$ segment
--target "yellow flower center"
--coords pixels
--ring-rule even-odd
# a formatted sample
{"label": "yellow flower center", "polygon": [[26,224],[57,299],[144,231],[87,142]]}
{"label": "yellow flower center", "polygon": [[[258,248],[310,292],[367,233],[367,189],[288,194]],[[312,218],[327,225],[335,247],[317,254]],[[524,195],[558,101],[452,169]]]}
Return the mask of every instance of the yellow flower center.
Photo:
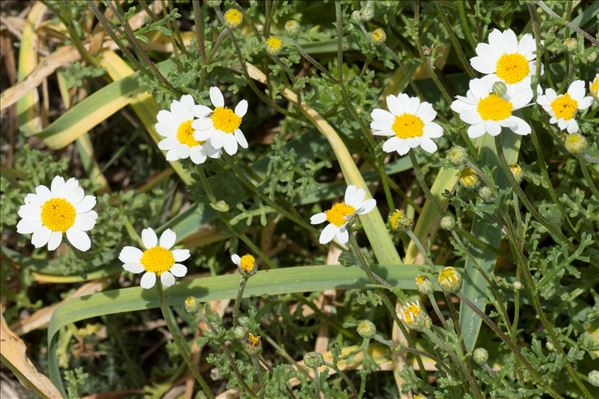
{"label": "yellow flower center", "polygon": [[180,143],[192,147],[203,144],[203,141],[199,141],[195,140],[194,135],[194,130],[191,125],[193,120],[189,120],[182,123],[179,127],[177,131],[177,138]]}
{"label": "yellow flower center", "polygon": [[404,212],[401,210],[396,210],[390,215],[389,219],[389,223],[391,227],[392,230],[397,230],[400,226],[400,220],[405,217],[404,216]]}
{"label": "yellow flower center", "polygon": [[416,276],[415,281],[417,286],[419,286],[424,283],[427,279],[425,276]]}
{"label": "yellow flower center", "polygon": [[141,263],[145,270],[149,272],[153,272],[159,275],[167,271],[172,267],[175,262],[172,252],[163,247],[159,246],[155,246],[144,251],[141,259]]}
{"label": "yellow flower center", "polygon": [[239,10],[235,9],[230,9],[224,14],[224,18],[228,26],[232,27],[236,27],[240,25],[242,21],[242,14]]}
{"label": "yellow flower center", "polygon": [[267,48],[274,52],[278,52],[281,49],[282,45],[282,40],[279,38],[275,36],[271,36],[266,40],[266,44]]}
{"label": "yellow flower center", "polygon": [[462,171],[460,175],[460,181],[465,188],[470,188],[475,186],[479,183],[479,179],[474,170],[468,167],[465,167]]}
{"label": "yellow flower center", "polygon": [[497,76],[508,84],[512,84],[520,82],[528,76],[530,71],[529,63],[524,56],[518,53],[506,54],[500,57],[496,65],[496,72]]}
{"label": "yellow flower center", "polygon": [[76,211],[74,207],[70,202],[63,198],[52,198],[44,203],[41,210],[41,220],[44,226],[53,231],[66,232],[75,222]]}
{"label": "yellow flower center", "polygon": [[242,118],[235,114],[233,110],[223,107],[218,107],[214,109],[214,110],[211,118],[215,129],[222,131],[226,133],[234,133],[236,129],[238,129],[241,123]]}
{"label": "yellow flower center", "polygon": [[240,267],[246,272],[252,272],[255,266],[255,257],[249,254],[246,254],[240,258]]}
{"label": "yellow flower center", "polygon": [[419,315],[421,311],[421,307],[416,303],[408,303],[408,305],[404,306],[400,309],[401,315],[401,319],[408,325],[416,323]]}
{"label": "yellow flower center", "polygon": [[595,96],[595,97],[599,97],[599,77],[596,77],[592,83],[591,86],[591,94]]}
{"label": "yellow flower center", "polygon": [[550,105],[556,117],[561,119],[570,120],[574,118],[576,114],[578,105],[577,101],[571,98],[569,94],[565,94],[556,98]]}
{"label": "yellow flower center", "polygon": [[333,207],[325,212],[327,221],[339,227],[343,226],[347,221],[347,217],[351,215],[355,212],[355,208],[351,206],[344,203],[338,203],[333,205]]}
{"label": "yellow flower center", "polygon": [[386,37],[386,35],[383,29],[379,28],[378,28],[373,31],[372,30],[371,37],[373,42],[378,43],[385,41]]}
{"label": "yellow flower center", "polygon": [[452,267],[446,267],[439,273],[438,278],[438,282],[440,286],[446,289],[452,289],[456,288],[461,281],[461,277],[459,273]]}
{"label": "yellow flower center", "polygon": [[491,94],[485,98],[480,100],[477,107],[477,111],[483,120],[489,120],[500,121],[505,119],[512,115],[512,104],[508,101],[495,94]]}
{"label": "yellow flower center", "polygon": [[392,129],[397,137],[403,139],[418,137],[422,136],[423,134],[424,123],[420,118],[414,115],[405,113],[400,116],[396,116],[393,124]]}
{"label": "yellow flower center", "polygon": [[247,339],[247,343],[251,346],[253,347],[257,347],[260,343],[261,340],[260,337],[255,335],[251,333],[248,333]]}

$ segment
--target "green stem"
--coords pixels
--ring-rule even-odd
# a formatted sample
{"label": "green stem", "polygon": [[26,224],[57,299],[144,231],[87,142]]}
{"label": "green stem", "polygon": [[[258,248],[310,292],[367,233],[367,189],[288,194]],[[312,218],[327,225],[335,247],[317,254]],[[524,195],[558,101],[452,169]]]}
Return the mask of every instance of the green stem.
{"label": "green stem", "polygon": [[455,3],[457,3],[459,15],[464,34],[470,45],[473,50],[476,48],[478,41],[474,37],[467,17],[465,8],[463,3],[468,3],[464,0],[459,0]]}
{"label": "green stem", "polygon": [[599,193],[595,184],[594,184],[593,180],[588,171],[586,163],[584,161],[582,156],[577,156],[578,160],[581,170],[586,181],[592,193],[595,198],[599,198]]}
{"label": "green stem", "polygon": [[232,316],[233,318],[233,327],[237,326],[238,321],[241,302],[246,285],[249,278],[248,277],[245,273],[246,272],[242,272],[241,277],[240,285],[235,302]]}
{"label": "green stem", "polygon": [[441,215],[444,213],[444,209],[434,196],[432,194],[425,181],[424,176],[420,168],[417,160],[411,149],[409,155],[414,171],[417,180],[428,202],[429,200]]}
{"label": "green stem", "polygon": [[164,295],[161,283],[159,279],[156,283],[156,287],[159,299],[162,314],[167,324],[168,329],[171,334],[181,356],[191,371],[194,377],[199,384],[206,396],[211,399],[216,398],[208,386],[192,359],[181,332],[177,325],[171,310],[164,300]]}
{"label": "green stem", "polygon": [[341,1],[335,1],[336,28],[337,38],[337,53],[338,71],[337,81],[341,86],[343,83],[343,37],[341,5]]}
{"label": "green stem", "polygon": [[204,22],[202,12],[202,7],[199,0],[192,0],[194,15],[195,28],[196,34],[196,38],[198,49],[199,54],[204,66],[207,62],[205,45],[205,41]]}

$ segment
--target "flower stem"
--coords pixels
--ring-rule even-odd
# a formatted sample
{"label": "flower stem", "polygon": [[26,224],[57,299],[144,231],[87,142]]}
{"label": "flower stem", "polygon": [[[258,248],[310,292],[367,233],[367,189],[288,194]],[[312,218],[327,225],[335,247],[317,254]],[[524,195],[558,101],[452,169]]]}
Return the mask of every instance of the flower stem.
{"label": "flower stem", "polygon": [[245,273],[241,273],[241,279],[240,284],[235,302],[233,311],[232,315],[233,319],[233,327],[237,326],[237,324],[239,316],[240,306],[243,295],[247,282],[249,278],[247,277]]}

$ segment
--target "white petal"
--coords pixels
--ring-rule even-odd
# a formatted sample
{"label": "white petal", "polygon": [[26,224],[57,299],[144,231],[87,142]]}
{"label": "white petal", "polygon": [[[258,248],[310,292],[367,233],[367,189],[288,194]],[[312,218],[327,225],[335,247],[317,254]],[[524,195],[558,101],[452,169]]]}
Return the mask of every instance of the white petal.
{"label": "white petal", "polygon": [[174,249],[173,251],[172,249],[172,254],[176,262],[180,262],[184,261],[190,257],[190,251],[186,249]]}
{"label": "white petal", "polygon": [[178,140],[172,137],[171,137],[163,139],[159,142],[158,147],[162,150],[170,150],[174,148],[179,144]]}
{"label": "white petal", "polygon": [[37,248],[43,247],[43,246],[47,244],[49,239],[52,232],[51,230],[44,226],[43,226],[38,229],[34,231],[31,239],[32,244]]}
{"label": "white petal", "polygon": [[349,235],[348,230],[344,227],[342,228],[340,228],[337,233],[335,238],[338,243],[343,244],[347,244],[347,243],[349,240]]}
{"label": "white petal", "polygon": [[189,146],[185,144],[180,144],[176,149],[177,155],[180,159],[184,159],[188,157],[189,157],[190,150]]}
{"label": "white petal", "polygon": [[124,262],[123,267],[125,270],[130,272],[136,274],[143,272],[145,270],[143,266],[139,263],[125,263]]}
{"label": "white petal", "polygon": [[192,113],[194,117],[198,118],[202,118],[208,115],[212,112],[212,109],[204,105],[195,105],[192,109]]}
{"label": "white petal", "polygon": [[90,249],[91,245],[91,241],[88,234],[73,227],[72,227],[67,230],[66,234],[68,241],[77,249],[84,252]]}
{"label": "white petal", "polygon": [[518,40],[516,35],[513,30],[509,29],[507,29],[507,30],[503,32],[504,45],[506,46],[506,50],[513,52],[516,52],[518,49]]}
{"label": "white petal", "polygon": [[89,211],[96,206],[96,197],[91,195],[86,195],[83,199],[82,201],[77,204],[75,204],[76,211],[79,213],[84,213]]}
{"label": "white petal", "polygon": [[571,134],[576,133],[579,131],[579,127],[577,122],[575,119],[571,119],[567,124],[567,132]]}
{"label": "white petal", "polygon": [[240,117],[244,117],[247,111],[248,107],[248,103],[246,100],[242,100],[236,106],[234,111],[236,115]]}
{"label": "white petal", "polygon": [[531,128],[529,124],[525,121],[522,119],[518,117],[513,117],[517,123],[516,127],[512,127],[511,130],[515,133],[519,135],[527,135],[531,133]]}
{"label": "white petal", "polygon": [[[210,130],[213,126],[212,121],[210,118],[206,117],[205,118],[197,119],[193,121],[191,125],[193,129],[197,131],[199,130],[203,131],[204,130]],[[195,138],[198,139],[200,138]],[[206,139],[201,139],[204,140]]]}
{"label": "white petal", "polygon": [[244,135],[241,130],[237,129],[236,129],[234,134],[235,138],[240,146],[243,148],[247,149],[248,147],[248,143]]}
{"label": "white petal", "polygon": [[476,98],[484,98],[488,96],[489,92],[488,88],[486,86],[481,79],[472,79],[469,85],[470,89]]}
{"label": "white petal", "polygon": [[229,135],[230,137],[225,138],[223,141],[223,146],[222,146],[227,154],[232,155],[234,155],[237,151],[238,147],[238,143],[235,137],[231,135]]}
{"label": "white petal", "polygon": [[591,106],[591,105],[593,102],[593,97],[587,96],[578,101],[578,109],[580,110],[584,110]]}
{"label": "white petal", "polygon": [[195,104],[195,102],[193,98],[190,94],[186,94],[181,97],[180,102],[183,107],[187,109],[191,109]]}
{"label": "white petal", "polygon": [[322,244],[326,244],[330,242],[334,238],[337,233],[338,229],[338,227],[332,224],[328,224],[323,230],[319,238],[319,242]]}
{"label": "white petal", "polygon": [[430,153],[432,153],[436,152],[438,147],[437,146],[430,138],[422,138],[420,145],[424,150]]}
{"label": "white petal", "polygon": [[371,118],[376,122],[385,122],[391,124],[395,121],[395,116],[389,112],[385,110],[376,108],[378,109],[374,109],[371,113]]}
{"label": "white petal", "polygon": [[495,121],[489,120],[488,119],[485,123],[485,130],[490,134],[493,136],[498,136],[501,132],[501,127],[499,123]]}
{"label": "white petal", "polygon": [[73,227],[74,227],[78,230],[84,231],[88,231],[92,229],[96,224],[97,216],[96,212],[92,211],[82,214],[77,214],[75,220]]}
{"label": "white petal", "polygon": [[347,192],[345,198],[345,202],[349,205],[355,208],[359,208],[364,201],[365,195],[366,195],[365,190],[360,188],[356,188],[356,189],[352,196],[348,198]]}
{"label": "white petal", "polygon": [[310,223],[313,224],[319,224],[324,222],[325,220],[326,222],[326,214],[323,212],[322,212],[312,216],[310,219]]}
{"label": "white petal", "polygon": [[201,149],[195,147],[190,150],[190,158],[194,164],[199,165],[199,164],[203,164],[206,160],[207,158]]}
{"label": "white petal", "polygon": [[425,122],[429,122],[433,121],[436,117],[437,113],[433,108],[431,104],[427,102],[422,102],[419,107],[417,115],[421,120]]}
{"label": "white petal", "polygon": [[40,205],[32,204],[29,204],[25,205],[21,205],[17,213],[22,219],[31,220],[41,220],[41,207]]}
{"label": "white petal", "polygon": [[475,124],[479,123],[483,120],[477,110],[467,110],[459,114],[460,118],[463,121],[469,124]]}
{"label": "white petal", "polygon": [[160,275],[160,279],[163,286],[165,287],[169,287],[175,284],[175,278],[173,274],[168,271],[166,271]]}
{"label": "white petal", "polygon": [[406,112],[402,108],[400,102],[397,97],[393,96],[394,95],[390,95],[386,97],[386,103],[389,110],[392,114],[396,115],[400,115]]}
{"label": "white petal", "polygon": [[[390,125],[387,129],[377,129],[373,131],[373,135],[380,136],[384,136],[388,137],[390,136],[394,136],[395,134],[391,129]],[[375,123],[374,121],[373,124]]]}
{"label": "white petal", "polygon": [[432,138],[438,138],[442,136],[443,134],[443,127],[440,125],[434,122],[429,122],[424,126],[423,131],[425,137]]}
{"label": "white petal", "polygon": [[344,202],[346,203],[350,203],[348,202],[352,201],[355,196],[358,189],[355,185],[348,185],[344,196]]}
{"label": "white petal", "polygon": [[479,56],[477,56],[470,59],[470,62],[473,68],[477,71],[481,73],[487,74],[494,73],[496,68],[496,66],[490,62],[489,61],[489,60]]}
{"label": "white petal", "polygon": [[155,285],[156,279],[156,274],[152,272],[146,272],[142,277],[140,282],[140,286],[145,289],[147,289],[151,288]]}
{"label": "white petal", "polygon": [[166,160],[169,161],[175,161],[179,159],[177,148],[179,147],[177,146],[178,147],[171,150],[168,151],[166,155]]}
{"label": "white petal", "polygon": [[48,250],[50,251],[54,251],[59,246],[62,241],[62,232],[58,231],[53,231],[50,236],[49,240],[48,241]]}
{"label": "white petal", "polygon": [[170,272],[176,277],[182,277],[186,275],[188,270],[187,267],[181,264],[177,263],[176,263],[171,267]]}
{"label": "white petal", "polygon": [[162,122],[163,123],[172,121],[174,116],[173,116],[171,112],[166,110],[160,110],[157,115],[156,118],[158,122]]}
{"label": "white petal", "polygon": [[396,151],[402,140],[396,137],[391,137],[391,138],[385,141],[383,145],[383,150],[386,152],[392,152]]}
{"label": "white petal", "polygon": [[143,254],[141,250],[135,247],[131,246],[125,246],[121,251],[119,255],[119,260],[124,263],[140,263],[141,258]]}
{"label": "white petal", "polygon": [[60,176],[55,176],[51,184],[51,190],[53,195],[61,197],[63,195],[64,191],[65,183],[64,179]]}
{"label": "white petal", "polygon": [[485,127],[485,123],[478,123],[480,124],[472,125],[469,127],[467,132],[469,137],[473,139],[481,136],[485,134],[486,132]]}
{"label": "white petal", "polygon": [[362,215],[366,214],[373,210],[376,205],[376,200],[374,199],[369,199],[365,201],[364,201],[362,205],[356,212],[357,214]]}
{"label": "white petal", "polygon": [[518,47],[518,53],[522,54],[527,60],[531,60],[536,58],[536,42],[531,34],[528,33],[523,35],[519,42]]}
{"label": "white petal", "polygon": [[231,257],[231,260],[235,265],[240,266],[240,262],[241,262],[239,255],[235,254],[234,253]]}
{"label": "white petal", "polygon": [[212,103],[215,107],[224,107],[224,98],[222,93],[218,87],[211,87],[209,91],[210,99]]}
{"label": "white petal", "polygon": [[42,224],[40,220],[34,220],[22,219],[18,222],[17,227],[17,232],[20,234],[30,234],[42,227]]}
{"label": "white petal", "polygon": [[147,228],[143,230],[142,231],[142,241],[146,249],[152,248],[156,246],[157,246],[158,240],[157,236],[153,229],[151,228]]}
{"label": "white petal", "polygon": [[584,97],[585,93],[585,85],[584,81],[580,80],[575,80],[577,81],[572,82],[568,89],[568,94],[574,99],[578,101],[582,99]]}
{"label": "white petal", "polygon": [[161,235],[160,240],[160,246],[169,249],[175,244],[176,240],[176,235],[174,231],[170,229],[166,229]]}
{"label": "white petal", "polygon": [[411,147],[410,146],[407,141],[403,140],[399,140],[396,146],[396,150],[398,154],[402,156],[408,153]]}

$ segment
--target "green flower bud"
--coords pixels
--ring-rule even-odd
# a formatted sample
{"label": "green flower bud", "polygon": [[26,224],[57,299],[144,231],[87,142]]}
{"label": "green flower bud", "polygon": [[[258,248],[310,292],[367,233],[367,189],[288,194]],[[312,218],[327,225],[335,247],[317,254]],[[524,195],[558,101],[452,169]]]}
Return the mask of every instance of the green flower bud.
{"label": "green flower bud", "polygon": [[442,217],[440,221],[440,227],[445,230],[453,230],[455,226],[455,219],[454,217],[450,215],[445,215],[447,216]]}
{"label": "green flower bud", "polygon": [[360,336],[364,338],[368,338],[369,339],[374,337],[376,333],[376,327],[371,321],[367,320],[363,320],[358,324],[357,329],[357,331]]}
{"label": "green flower bud", "polygon": [[184,302],[184,306],[186,310],[188,313],[192,313],[198,310],[199,306],[199,303],[194,297],[190,296],[186,298]]}
{"label": "green flower bud", "polygon": [[493,192],[489,187],[485,186],[484,186],[480,188],[478,193],[480,197],[483,201],[488,202],[492,201],[494,197],[494,193]]}
{"label": "green flower bud", "polygon": [[578,44],[576,39],[574,38],[566,38],[563,42],[563,44],[566,50],[570,52],[572,52],[576,50]]}
{"label": "green flower bud", "polygon": [[586,58],[589,63],[593,63],[597,60],[599,53],[599,52],[595,51],[593,51],[588,54],[587,54]]}
{"label": "green flower bud", "polygon": [[523,176],[523,172],[521,167],[517,164],[512,164],[514,165],[509,165],[509,168],[517,184],[521,183]]}
{"label": "green flower bud", "polygon": [[432,293],[433,292],[433,288],[432,283],[427,277],[423,276],[417,276],[415,279],[416,285],[419,292],[423,295],[428,295]]}
{"label": "green flower bud", "polygon": [[366,22],[371,20],[374,16],[374,9],[371,5],[367,5],[360,10],[360,16],[362,21]]}
{"label": "green flower bud", "polygon": [[450,292],[455,292],[459,291],[462,282],[462,278],[459,272],[455,268],[451,267],[444,267],[439,273],[437,279],[439,286],[444,290]]}
{"label": "green flower bud", "polygon": [[593,386],[598,387],[599,387],[599,371],[597,370],[593,370],[589,372],[588,377],[589,381]]}
{"label": "green flower bud", "polygon": [[430,328],[431,324],[430,319],[425,310],[418,301],[414,302],[408,302],[404,305],[400,306],[398,313],[398,317],[408,328],[418,330],[426,328]]}
{"label": "green flower bud", "polygon": [[546,349],[549,351],[554,351],[555,349],[555,347],[553,343],[549,341],[547,341],[545,345]]}
{"label": "green flower bud", "polygon": [[324,364],[324,360],[321,353],[315,352],[307,352],[304,356],[304,364],[308,367],[314,369],[319,367]]}
{"label": "green flower bud", "polygon": [[522,289],[522,283],[519,281],[517,280],[513,282],[513,286],[514,290],[518,290]]}
{"label": "green flower bud", "polygon": [[467,161],[468,157],[466,149],[458,145],[451,148],[447,153],[446,159],[453,165],[456,166],[460,166],[464,165]]}
{"label": "green flower bud", "polygon": [[222,2],[222,0],[206,0],[206,4],[210,6],[211,7],[215,7],[215,8],[220,6]]}
{"label": "green flower bud", "polygon": [[502,96],[507,92],[507,86],[504,82],[500,81],[493,83],[493,93],[501,97]]}
{"label": "green flower bud", "polygon": [[474,189],[479,185],[480,181],[479,177],[473,169],[469,167],[464,167],[460,174],[459,178],[460,182],[465,188],[470,189]]}
{"label": "green flower bud", "polygon": [[285,23],[285,29],[288,35],[292,37],[297,37],[300,32],[300,25],[297,21],[293,20],[290,20]]}
{"label": "green flower bud", "polygon": [[238,324],[241,326],[247,327],[249,325],[250,321],[250,319],[246,316],[241,316],[238,320]]}
{"label": "green flower bud", "polygon": [[362,21],[362,17],[360,11],[356,10],[352,12],[351,18],[352,22],[356,24],[360,24]]}
{"label": "green flower bud", "polygon": [[240,326],[236,326],[233,331],[234,335],[237,339],[241,341],[242,340],[246,337],[248,333],[247,328]]}
{"label": "green flower bud", "polygon": [[389,225],[392,231],[405,231],[411,229],[412,225],[412,220],[406,216],[402,210],[395,210],[389,217]]}
{"label": "green flower bud", "polygon": [[482,365],[486,363],[488,359],[488,351],[483,348],[476,348],[473,353],[473,358],[476,363],[480,365]]}
{"label": "green flower bud", "polygon": [[586,151],[588,144],[586,138],[578,133],[573,134],[569,134],[566,138],[564,144],[567,150],[574,155],[578,155],[582,154]]}

